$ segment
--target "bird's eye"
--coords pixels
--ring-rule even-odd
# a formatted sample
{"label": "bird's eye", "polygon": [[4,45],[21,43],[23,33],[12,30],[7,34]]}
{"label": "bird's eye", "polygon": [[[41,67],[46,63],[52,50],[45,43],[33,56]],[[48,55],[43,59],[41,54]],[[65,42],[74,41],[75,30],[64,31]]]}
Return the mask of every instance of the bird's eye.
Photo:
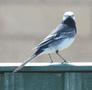
{"label": "bird's eye", "polygon": [[75,17],[73,14],[72,17]]}

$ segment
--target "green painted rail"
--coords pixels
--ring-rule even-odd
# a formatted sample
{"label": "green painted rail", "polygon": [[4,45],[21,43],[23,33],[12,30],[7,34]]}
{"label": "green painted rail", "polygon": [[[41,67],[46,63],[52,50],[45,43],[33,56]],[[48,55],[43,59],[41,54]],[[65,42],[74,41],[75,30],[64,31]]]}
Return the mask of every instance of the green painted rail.
{"label": "green painted rail", "polygon": [[54,63],[53,64],[47,63],[30,63],[26,65],[23,69],[16,73],[12,73],[15,68],[21,64],[19,63],[0,63],[0,90],[91,90],[92,88],[92,63],[70,63],[66,64]]}

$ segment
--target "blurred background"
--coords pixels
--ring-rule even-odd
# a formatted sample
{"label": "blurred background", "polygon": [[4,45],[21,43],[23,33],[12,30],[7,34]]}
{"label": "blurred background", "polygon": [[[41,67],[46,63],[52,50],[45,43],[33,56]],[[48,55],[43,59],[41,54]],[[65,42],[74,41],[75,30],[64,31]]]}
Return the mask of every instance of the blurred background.
{"label": "blurred background", "polygon": [[[78,32],[75,42],[67,49],[62,51],[61,54],[64,57],[68,60],[72,61],[73,62],[87,62],[92,61],[92,0],[0,0],[0,62],[22,62],[26,59],[31,56],[34,51],[34,47],[38,45],[43,39],[45,37],[60,23],[61,23],[63,14],[66,11],[72,11],[75,13],[76,17],[77,26]],[[34,62],[49,62],[49,60],[48,55],[43,55],[34,60]],[[59,57],[57,55],[53,54],[52,53],[53,60],[56,62],[61,62]]]}

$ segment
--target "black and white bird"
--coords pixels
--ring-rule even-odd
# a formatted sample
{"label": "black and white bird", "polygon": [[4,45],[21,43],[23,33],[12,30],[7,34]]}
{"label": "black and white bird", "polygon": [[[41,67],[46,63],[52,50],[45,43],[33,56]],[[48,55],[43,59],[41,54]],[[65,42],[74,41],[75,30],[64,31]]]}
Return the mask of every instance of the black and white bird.
{"label": "black and white bird", "polygon": [[23,68],[25,64],[26,64],[38,56],[42,55],[43,54],[48,54],[50,58],[51,62],[53,62],[53,61],[50,54],[52,53],[56,53],[61,59],[62,57],[63,62],[67,62],[59,53],[59,51],[63,51],[62,50],[67,48],[72,44],[75,39],[75,38],[77,31],[76,27],[75,16],[73,12],[69,11],[67,12],[65,12],[63,16],[63,19],[62,23],[61,23],[47,36],[37,47],[35,52],[32,56],[32,57],[23,62],[23,63],[14,70],[14,72],[16,72]]}

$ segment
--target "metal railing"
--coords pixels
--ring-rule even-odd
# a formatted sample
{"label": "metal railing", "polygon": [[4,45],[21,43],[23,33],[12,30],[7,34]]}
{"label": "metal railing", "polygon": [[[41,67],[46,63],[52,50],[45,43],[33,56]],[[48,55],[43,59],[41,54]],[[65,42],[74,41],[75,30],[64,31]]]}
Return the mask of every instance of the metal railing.
{"label": "metal railing", "polygon": [[92,88],[92,63],[70,63],[66,64],[54,63],[53,64],[49,63],[31,63],[26,65],[23,69],[16,73],[12,73],[15,68],[21,64],[19,63],[0,63],[0,90],[91,90]]}

